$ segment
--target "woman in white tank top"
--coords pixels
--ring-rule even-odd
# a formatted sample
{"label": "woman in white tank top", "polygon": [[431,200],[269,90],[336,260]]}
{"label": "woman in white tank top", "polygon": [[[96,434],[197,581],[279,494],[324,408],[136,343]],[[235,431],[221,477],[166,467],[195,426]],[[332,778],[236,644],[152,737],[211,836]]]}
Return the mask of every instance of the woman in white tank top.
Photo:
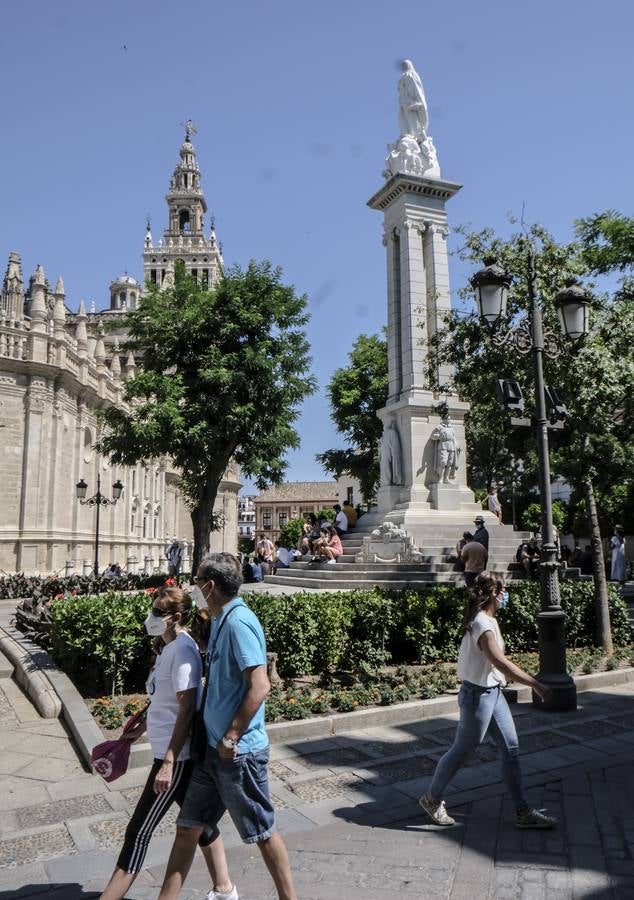
{"label": "woman in white tank top", "polygon": [[455,821],[447,813],[443,796],[445,789],[466,759],[490,733],[500,750],[502,775],[512,797],[516,810],[515,826],[519,828],[553,828],[557,823],[555,819],[530,806],[523,791],[516,728],[507,702],[502,692],[507,677],[529,686],[546,703],[550,698],[551,690],[511,662],[504,654],[504,643],[496,618],[497,611],[509,602],[503,579],[490,572],[483,572],[475,579],[464,621],[464,631],[458,658],[458,676],[462,683],[459,694],[460,719],[453,744],[438,763],[428,790],[418,801],[435,825],[452,826]]}

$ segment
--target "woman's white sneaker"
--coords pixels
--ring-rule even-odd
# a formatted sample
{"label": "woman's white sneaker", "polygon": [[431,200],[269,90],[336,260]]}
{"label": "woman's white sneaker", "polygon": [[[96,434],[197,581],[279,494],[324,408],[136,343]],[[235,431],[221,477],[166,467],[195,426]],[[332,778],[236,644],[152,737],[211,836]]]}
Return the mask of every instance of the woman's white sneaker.
{"label": "woman's white sneaker", "polygon": [[235,884],[229,892],[218,892],[213,890],[209,892],[206,896],[205,900],[239,900],[239,896]]}
{"label": "woman's white sneaker", "polygon": [[424,793],[419,800],[419,804],[435,824],[441,826],[451,826],[455,824],[455,820],[447,813],[444,801],[437,801]]}

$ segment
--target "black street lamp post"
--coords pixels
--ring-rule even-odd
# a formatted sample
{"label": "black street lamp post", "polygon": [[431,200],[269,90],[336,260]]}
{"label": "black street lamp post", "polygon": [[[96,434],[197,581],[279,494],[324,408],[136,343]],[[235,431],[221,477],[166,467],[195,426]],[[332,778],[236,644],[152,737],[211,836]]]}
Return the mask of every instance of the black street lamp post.
{"label": "black street lamp post", "polygon": [[101,493],[101,477],[99,473],[97,475],[97,491],[92,497],[86,498],[87,489],[87,485],[83,478],[76,484],[76,496],[81,505],[96,506],[95,546],[94,567],[94,576],[97,577],[99,573],[99,546],[100,524],[100,510],[101,506],[107,506],[112,504],[116,504],[121,497],[123,490],[123,486],[120,480],[115,481],[112,487],[113,498],[109,499]]}
{"label": "black street lamp post", "polygon": [[[547,408],[542,356],[556,357],[561,352],[556,334],[544,329],[542,311],[536,288],[533,252],[528,250],[528,285],[529,319],[502,334],[492,334],[497,345],[513,345],[522,353],[532,352],[535,383],[535,427],[539,464],[539,484],[542,521],[542,542],[540,550],[541,600],[538,617],[540,668],[537,678],[551,688],[553,696],[546,708],[554,710],[574,710],[577,704],[575,683],[566,668],[565,615],[560,604],[559,571],[553,527]],[[493,330],[505,314],[510,277],[492,258],[487,258],[483,269],[474,275],[471,282],[475,290],[480,320]],[[570,282],[565,289],[559,292],[556,299],[563,333],[575,342],[587,334],[589,297],[580,285]],[[542,702],[534,697],[534,702],[542,707]]]}

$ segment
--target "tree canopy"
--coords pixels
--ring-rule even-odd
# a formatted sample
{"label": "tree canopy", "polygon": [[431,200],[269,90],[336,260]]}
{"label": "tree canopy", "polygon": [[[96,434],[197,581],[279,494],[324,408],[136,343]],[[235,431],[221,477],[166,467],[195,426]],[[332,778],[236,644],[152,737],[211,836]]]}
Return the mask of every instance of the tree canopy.
{"label": "tree canopy", "polygon": [[[570,412],[563,431],[550,433],[552,474],[564,476],[571,485],[579,488],[589,473],[600,496],[618,487],[632,470],[634,443],[630,416],[634,378],[631,344],[634,333],[634,306],[631,292],[626,296],[623,286],[615,295],[595,295],[591,318],[591,334],[574,353],[565,349],[557,359],[545,359],[545,382],[559,389]],[[473,405],[466,422],[471,481],[474,486],[489,486],[492,481],[509,485],[513,458],[523,460],[524,466],[520,480],[525,488],[536,482],[536,454],[527,430],[512,428],[508,414],[499,409],[494,388],[496,378],[517,379],[527,400],[527,415],[533,394],[533,372],[531,355],[523,356],[507,344],[499,344],[479,323],[475,314],[465,316],[455,311],[448,316],[446,330],[439,333],[436,343],[437,354],[455,366],[455,380],[450,386]],[[461,257],[479,267],[484,256],[492,254],[513,277],[508,308],[511,324],[516,324],[526,307],[528,240],[536,249],[537,282],[543,304],[545,328],[559,335],[554,297],[569,276],[589,274],[594,242],[600,243],[601,254],[593,271],[607,264],[605,232],[598,232],[596,224],[579,224],[579,241],[559,245],[545,229],[534,225],[527,235],[520,232],[503,241],[490,230],[465,234]]]}
{"label": "tree canopy", "polygon": [[338,477],[345,473],[359,480],[363,497],[366,502],[374,496],[379,480],[378,444],[382,431],[382,424],[376,413],[387,403],[388,380],[387,342],[383,335],[360,335],[354,343],[348,356],[350,364],[335,371],[327,387],[327,394],[330,404],[332,421],[349,446],[343,449],[331,449],[317,455],[317,459],[327,471]]}
{"label": "tree canopy", "polygon": [[309,347],[304,329],[308,319],[305,296],[297,296],[292,286],[282,285],[282,273],[268,262],[251,261],[245,271],[232,266],[212,290],[202,286],[177,263],[173,287],[162,290],[150,284],[137,309],[127,314],[125,323],[130,336],[126,346],[142,359],[142,368],[124,384],[125,409],[113,407],[104,411],[106,430],[99,448],[116,463],[126,464],[167,455],[180,474],[183,492],[191,510],[195,540],[193,566],[209,547],[209,533],[213,526],[213,507],[222,477],[232,460],[262,489],[281,480],[286,469],[285,452],[300,445],[295,425],[302,400],[316,388],[310,369]]}

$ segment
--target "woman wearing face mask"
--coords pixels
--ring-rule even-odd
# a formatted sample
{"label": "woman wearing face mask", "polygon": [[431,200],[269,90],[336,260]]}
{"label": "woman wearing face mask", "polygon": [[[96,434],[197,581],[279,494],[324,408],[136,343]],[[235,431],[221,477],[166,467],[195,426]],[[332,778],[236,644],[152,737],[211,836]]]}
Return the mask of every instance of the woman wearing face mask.
{"label": "woman wearing face mask", "polygon": [[[147,781],[126,830],[124,843],[111,879],[101,896],[101,900],[122,900],[141,869],[152,834],[174,802],[182,804],[193,766],[189,753],[189,739],[191,724],[199,696],[202,674],[202,667],[199,649],[186,627],[191,619],[195,631],[198,624],[192,597],[176,587],[162,587],[156,594],[145,622],[146,633],[155,637],[160,651],[147,683],[147,690],[150,702],[146,720],[126,735],[132,740],[138,739],[146,730],[154,759]],[[207,900],[237,900],[238,895],[230,880],[222,840],[217,829],[205,829],[199,841],[214,887],[207,895]]]}
{"label": "woman wearing face mask", "polygon": [[507,677],[529,686],[545,702],[551,698],[551,691],[504,656],[504,644],[496,618],[497,611],[508,604],[508,596],[503,579],[490,572],[483,572],[475,580],[463,624],[463,636],[459,652],[457,674],[462,683],[459,694],[460,719],[453,744],[438,763],[428,790],[418,802],[436,825],[451,826],[455,820],[449,816],[442,798],[446,788],[463,763],[489,733],[494,739],[500,750],[503,777],[516,808],[515,827],[546,829],[554,827],[557,823],[555,819],[530,806],[523,791],[519,759],[518,739],[512,715],[501,689],[505,686]]}

